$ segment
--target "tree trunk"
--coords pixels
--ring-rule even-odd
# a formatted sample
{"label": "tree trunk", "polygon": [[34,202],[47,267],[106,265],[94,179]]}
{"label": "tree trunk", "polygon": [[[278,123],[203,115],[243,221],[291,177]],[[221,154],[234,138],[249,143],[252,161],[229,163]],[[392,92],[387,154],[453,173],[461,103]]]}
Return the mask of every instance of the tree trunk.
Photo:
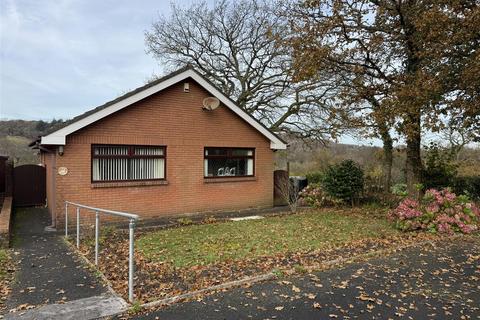
{"label": "tree trunk", "polygon": [[407,147],[406,151],[407,155],[406,162],[406,173],[407,189],[409,196],[414,198],[419,199],[421,194],[419,188],[416,186],[422,182],[422,178],[423,168],[421,157],[421,132],[420,115],[410,115],[408,121],[408,125],[409,129],[407,132]]}
{"label": "tree trunk", "polygon": [[393,141],[389,132],[388,128],[385,126],[380,126],[379,129],[380,134],[383,144],[383,159],[382,163],[383,169],[383,178],[384,192],[386,193],[390,192],[391,184],[391,180],[393,161]]}

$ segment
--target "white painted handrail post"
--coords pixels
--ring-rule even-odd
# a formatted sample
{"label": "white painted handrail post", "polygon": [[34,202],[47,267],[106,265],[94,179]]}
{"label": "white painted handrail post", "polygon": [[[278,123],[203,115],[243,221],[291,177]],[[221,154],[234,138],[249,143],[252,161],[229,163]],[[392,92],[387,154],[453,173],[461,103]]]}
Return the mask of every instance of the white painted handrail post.
{"label": "white painted handrail post", "polygon": [[99,245],[99,212],[97,211],[95,211],[95,265],[98,265],[98,261]]}
{"label": "white painted handrail post", "polygon": [[69,203],[65,202],[65,237],[68,238],[68,204]]}
{"label": "white painted handrail post", "polygon": [[129,228],[129,271],[128,286],[129,284],[128,293],[129,300],[132,304],[133,302],[133,290],[134,282],[133,284],[134,270],[134,231],[135,221],[134,219],[130,219]]}
{"label": "white painted handrail post", "polygon": [[77,219],[77,235],[76,244],[77,248],[79,248],[80,238],[80,208],[77,207],[76,211]]}

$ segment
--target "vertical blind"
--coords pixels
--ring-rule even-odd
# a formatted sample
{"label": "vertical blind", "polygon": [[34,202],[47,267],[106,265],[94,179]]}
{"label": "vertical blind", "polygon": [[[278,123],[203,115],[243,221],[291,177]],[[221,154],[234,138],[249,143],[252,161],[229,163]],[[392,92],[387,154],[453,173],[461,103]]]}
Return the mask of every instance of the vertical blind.
{"label": "vertical blind", "polygon": [[92,155],[92,181],[115,181],[138,180],[156,180],[165,178],[165,147],[139,146],[126,146],[122,145],[106,146],[94,145]]}

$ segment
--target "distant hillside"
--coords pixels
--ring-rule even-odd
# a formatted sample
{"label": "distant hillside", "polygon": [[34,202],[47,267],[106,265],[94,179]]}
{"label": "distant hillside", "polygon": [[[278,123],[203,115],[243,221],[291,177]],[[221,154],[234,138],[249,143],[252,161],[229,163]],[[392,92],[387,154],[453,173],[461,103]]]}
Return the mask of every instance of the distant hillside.
{"label": "distant hillside", "polygon": [[31,139],[25,137],[17,136],[2,136],[0,139],[0,154],[8,156],[13,160],[15,165],[28,164],[36,164],[39,160],[35,150],[28,147],[29,142],[30,143]]}
{"label": "distant hillside", "polygon": [[25,137],[33,140],[33,139],[37,137],[53,130],[57,127],[61,126],[65,122],[62,120],[52,120],[51,122],[47,122],[40,120],[39,121],[35,120],[31,121],[23,120],[0,120],[0,137],[11,136],[16,136]]}
{"label": "distant hillside", "polygon": [[13,159],[15,165],[28,164],[35,164],[39,162],[38,156],[36,155],[36,151],[28,147],[28,144],[33,140],[39,136],[51,131],[63,124],[63,120],[54,120],[50,122],[41,121],[11,120],[0,120],[0,155],[5,155]]}

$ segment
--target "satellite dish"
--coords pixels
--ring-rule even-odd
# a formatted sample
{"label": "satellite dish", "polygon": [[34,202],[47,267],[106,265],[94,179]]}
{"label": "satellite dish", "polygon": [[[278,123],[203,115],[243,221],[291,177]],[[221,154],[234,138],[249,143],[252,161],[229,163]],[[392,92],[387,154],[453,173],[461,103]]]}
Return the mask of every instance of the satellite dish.
{"label": "satellite dish", "polygon": [[203,109],[211,111],[219,107],[220,103],[220,102],[217,98],[213,97],[208,97],[203,100]]}

